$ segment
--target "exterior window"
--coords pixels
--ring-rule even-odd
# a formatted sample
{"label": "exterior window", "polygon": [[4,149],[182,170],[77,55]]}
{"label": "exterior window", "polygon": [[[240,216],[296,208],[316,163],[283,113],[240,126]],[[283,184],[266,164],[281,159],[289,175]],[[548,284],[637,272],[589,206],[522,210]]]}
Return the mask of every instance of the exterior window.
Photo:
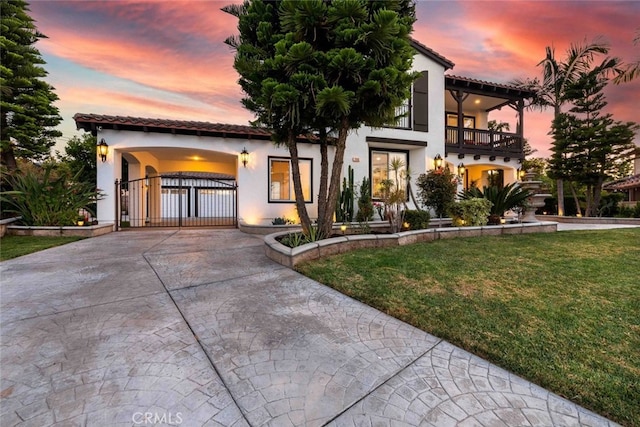
{"label": "exterior window", "polygon": [[[269,157],[269,202],[294,202],[295,198],[291,162],[290,158],[273,158]],[[311,196],[312,192],[311,186],[312,172],[312,159],[299,159],[301,181],[304,199],[305,202],[312,202]]]}
{"label": "exterior window", "polygon": [[[475,116],[464,116],[463,121],[463,127],[469,129],[476,129],[475,122]],[[446,125],[456,127],[458,126],[458,118],[457,114],[451,113],[447,113],[447,121]]]}
{"label": "exterior window", "polygon": [[[396,173],[392,168],[393,161],[400,161],[402,165],[397,174],[400,181],[402,181],[406,174],[406,170],[408,163],[408,153],[403,151],[390,151],[372,150],[370,153],[371,162],[370,160],[371,170],[370,172],[372,185],[372,197],[377,199],[382,198],[382,185],[384,180],[391,180],[395,187],[398,183],[396,181]],[[407,183],[401,182],[402,189],[405,189]]]}

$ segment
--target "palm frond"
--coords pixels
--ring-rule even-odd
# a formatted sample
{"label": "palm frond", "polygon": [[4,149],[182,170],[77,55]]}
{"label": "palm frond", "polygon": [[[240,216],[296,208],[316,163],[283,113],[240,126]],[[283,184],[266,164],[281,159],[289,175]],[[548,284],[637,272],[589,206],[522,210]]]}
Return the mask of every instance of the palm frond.
{"label": "palm frond", "polygon": [[561,64],[561,70],[562,75],[560,81],[559,92],[563,93],[566,86],[572,82],[576,81],[582,73],[588,72],[591,65],[596,54],[607,54],[609,51],[609,43],[605,41],[601,36],[589,43],[585,40],[583,44],[571,44],[566,53],[567,61]]}
{"label": "palm frond", "polygon": [[612,80],[616,84],[626,83],[636,78],[640,77],[640,61],[636,61],[636,62],[629,64],[621,70],[621,72]]}

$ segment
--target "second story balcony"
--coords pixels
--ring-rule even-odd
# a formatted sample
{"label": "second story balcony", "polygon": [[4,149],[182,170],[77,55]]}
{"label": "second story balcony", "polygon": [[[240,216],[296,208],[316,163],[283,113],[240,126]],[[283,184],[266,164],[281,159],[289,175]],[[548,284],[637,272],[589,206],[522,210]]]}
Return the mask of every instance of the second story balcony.
{"label": "second story balcony", "polygon": [[[524,157],[523,151],[524,145],[523,120],[525,100],[535,94],[513,86],[487,82],[463,77],[445,75],[445,88],[444,99],[445,115],[443,119],[445,130],[445,139],[444,144],[446,153],[477,155],[502,156],[520,159]],[[426,75],[424,75],[414,82],[412,98],[396,109],[397,121],[389,127],[425,133],[428,129],[428,119],[430,112],[426,98],[428,92]],[[514,126],[515,132],[511,131],[509,124],[498,120],[491,120],[492,113],[505,107],[515,111],[516,122]],[[510,118],[514,115],[508,114]]]}
{"label": "second story balcony", "polygon": [[[499,156],[520,158],[524,157],[523,149],[524,145],[523,121],[525,100],[535,94],[513,86],[482,81],[468,78],[449,75],[445,75],[445,107],[446,111],[445,128],[445,149],[446,153]],[[511,132],[509,124],[490,119],[490,113],[501,109],[505,107],[510,108],[516,112],[515,132]]]}
{"label": "second story balcony", "polygon": [[474,129],[463,128],[462,133],[462,138],[459,137],[460,129],[456,126],[446,126],[446,142],[445,147],[447,152],[472,155],[479,154],[508,155],[512,157],[517,157],[522,154],[523,148],[523,138],[520,134],[492,130]]}

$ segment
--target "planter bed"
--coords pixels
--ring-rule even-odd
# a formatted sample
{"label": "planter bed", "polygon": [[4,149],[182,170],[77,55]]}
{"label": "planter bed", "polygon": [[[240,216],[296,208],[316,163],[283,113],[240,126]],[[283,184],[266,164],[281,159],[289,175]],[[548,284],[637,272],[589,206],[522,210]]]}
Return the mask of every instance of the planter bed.
{"label": "planter bed", "polygon": [[474,237],[486,235],[519,234],[543,232],[557,232],[557,222],[543,222],[499,225],[478,227],[454,227],[432,228],[420,230],[413,230],[391,234],[347,234],[306,244],[293,248],[283,245],[277,239],[291,232],[287,231],[272,234],[265,236],[265,249],[267,257],[285,266],[291,268],[302,261],[313,260],[326,256],[346,252],[357,249],[364,248],[399,246],[442,239],[461,237]]}
{"label": "planter bed", "polygon": [[92,237],[98,236],[109,233],[113,231],[113,224],[106,224],[104,225],[80,226],[44,226],[40,227],[36,226],[15,226],[11,225],[7,227],[7,235],[30,236],[69,236]]}

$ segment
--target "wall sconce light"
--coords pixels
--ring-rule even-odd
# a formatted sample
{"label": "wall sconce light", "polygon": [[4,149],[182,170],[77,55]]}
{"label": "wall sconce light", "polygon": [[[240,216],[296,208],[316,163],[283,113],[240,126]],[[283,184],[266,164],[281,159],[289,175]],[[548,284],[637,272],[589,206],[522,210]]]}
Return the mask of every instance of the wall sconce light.
{"label": "wall sconce light", "polygon": [[435,168],[439,170],[442,166],[443,160],[439,153],[437,154],[434,159],[434,164]]}
{"label": "wall sconce light", "polygon": [[524,180],[523,179],[525,175],[525,170],[523,169],[518,168],[517,171],[517,179],[522,180]]}
{"label": "wall sconce light", "polygon": [[461,177],[463,177],[466,171],[466,169],[464,165],[464,163],[460,163],[457,168],[458,174]]}
{"label": "wall sconce light", "polygon": [[108,145],[104,139],[105,138],[102,138],[97,146],[97,151],[98,155],[101,157],[102,162],[106,162],[108,151]]}
{"label": "wall sconce light", "polygon": [[240,154],[240,160],[244,167],[246,168],[247,164],[249,160],[249,153],[246,149],[244,147]]}

